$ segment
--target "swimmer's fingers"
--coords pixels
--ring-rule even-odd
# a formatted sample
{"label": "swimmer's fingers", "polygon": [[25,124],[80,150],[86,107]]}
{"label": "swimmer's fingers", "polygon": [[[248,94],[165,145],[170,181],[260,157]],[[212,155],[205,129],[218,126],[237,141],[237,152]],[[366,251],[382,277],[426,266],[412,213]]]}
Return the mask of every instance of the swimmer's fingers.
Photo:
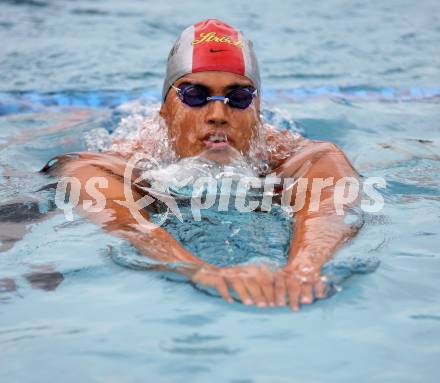
{"label": "swimmer's fingers", "polygon": [[260,307],[275,306],[274,272],[272,272],[264,265],[260,266],[252,264],[250,265],[222,269],[221,274],[225,279],[230,287],[236,292],[240,300],[245,304],[254,304]]}
{"label": "swimmer's fingers", "polygon": [[259,269],[258,282],[263,292],[263,294],[266,299],[267,304],[272,307],[275,306],[275,299],[274,278],[274,274],[269,271],[267,267],[263,265]]}
{"label": "swimmer's fingers", "polygon": [[286,304],[286,284],[285,277],[284,273],[278,271],[275,275],[275,282],[274,280],[275,288],[275,296],[276,304],[279,306],[285,306]]}
{"label": "swimmer's fingers", "polygon": [[236,293],[239,298],[243,304],[248,305],[250,305],[254,303],[248,292],[244,283],[241,278],[236,277],[234,278],[229,278],[228,282],[231,287]]}
{"label": "swimmer's fingers", "polygon": [[266,307],[267,305],[266,301],[263,294],[258,282],[257,281],[254,277],[249,277],[241,279],[245,285],[248,292],[255,304],[259,307]]}
{"label": "swimmer's fingers", "polygon": [[316,298],[319,299],[323,299],[327,297],[327,288],[326,279],[323,277],[321,277],[314,286],[315,294]]}
{"label": "swimmer's fingers", "polygon": [[300,304],[309,304],[313,303],[317,299],[323,299],[327,297],[328,293],[327,294],[328,289],[325,278],[321,277],[314,283],[306,283],[301,286],[301,293]]}
{"label": "swimmer's fingers", "polygon": [[204,284],[203,285],[215,288],[224,299],[233,304],[233,300],[228,290],[228,287],[224,278],[216,273],[215,271],[209,270],[202,268],[195,273],[191,279],[194,283]]}
{"label": "swimmer's fingers", "polygon": [[313,292],[313,288],[311,284],[309,283],[305,283],[301,285],[300,302],[302,304],[312,304],[314,300]]}
{"label": "swimmer's fingers", "polygon": [[274,288],[273,275],[266,266],[249,265],[242,269],[241,275],[242,280],[246,286],[248,292],[251,296],[253,300],[258,307],[274,306],[275,304]]}
{"label": "swimmer's fingers", "polygon": [[322,299],[326,298],[327,294],[327,286],[325,282],[325,278],[321,277],[314,283],[305,283],[301,284],[300,301],[301,304],[311,304],[317,299]]}
{"label": "swimmer's fingers", "polygon": [[290,308],[294,311],[299,311],[299,299],[301,291],[301,287],[299,283],[295,277],[290,276],[286,278],[286,281],[287,289],[289,300],[289,304]]}
{"label": "swimmer's fingers", "polygon": [[268,303],[266,296],[274,295],[270,290],[270,276],[259,267],[256,265],[252,264],[248,265],[222,269],[222,274],[229,283],[231,287],[235,289],[239,295],[243,303],[248,304],[254,304],[260,307],[266,307]]}
{"label": "swimmer's fingers", "polygon": [[226,281],[222,278],[220,277],[216,282],[215,287],[219,293],[224,299],[230,303],[234,303],[233,299],[230,294],[228,288]]}

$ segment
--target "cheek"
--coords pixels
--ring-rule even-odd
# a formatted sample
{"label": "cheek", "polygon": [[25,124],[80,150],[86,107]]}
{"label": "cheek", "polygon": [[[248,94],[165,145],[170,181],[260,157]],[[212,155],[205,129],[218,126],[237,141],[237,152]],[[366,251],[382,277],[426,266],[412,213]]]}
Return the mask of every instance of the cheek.
{"label": "cheek", "polygon": [[235,133],[236,131],[235,137],[237,144],[238,149],[246,152],[249,148],[251,139],[255,135],[256,131],[257,124],[257,120],[253,112],[249,113],[234,116],[237,120],[237,124],[235,126]]}
{"label": "cheek", "polygon": [[188,113],[185,107],[179,105],[179,106],[175,108],[173,115],[169,124],[169,134],[177,155],[184,157],[195,155],[197,151],[198,137],[197,133],[198,117],[195,113]]}

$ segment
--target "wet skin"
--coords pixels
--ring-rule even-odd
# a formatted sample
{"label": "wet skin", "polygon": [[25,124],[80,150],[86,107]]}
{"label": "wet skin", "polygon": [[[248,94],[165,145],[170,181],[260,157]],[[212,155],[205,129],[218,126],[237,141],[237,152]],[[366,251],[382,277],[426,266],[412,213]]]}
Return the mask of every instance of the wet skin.
{"label": "wet skin", "polygon": [[[161,108],[160,113],[167,125],[170,137],[172,137],[174,148],[179,157],[187,157],[194,156],[209,148],[206,142],[207,136],[215,134],[226,135],[229,144],[242,153],[248,152],[251,139],[256,132],[256,125],[259,120],[259,97],[256,98],[251,106],[245,109],[233,108],[221,101],[212,101],[201,107],[192,107],[185,104],[178,98],[175,88],[170,88],[165,101]],[[203,72],[186,75],[176,81],[174,85],[178,87],[183,84],[199,84],[208,88],[211,95],[225,95],[228,90],[241,86],[249,86],[253,83],[245,77],[227,72]]]}
{"label": "wet skin", "polygon": [[[320,210],[310,212],[311,181],[306,191],[304,207],[296,213],[293,234],[286,266],[277,270],[270,270],[264,266],[252,265],[221,268],[208,264],[186,250],[164,228],[144,229],[133,217],[128,208],[119,204],[117,200],[125,200],[123,178],[126,160],[111,153],[79,153],[73,158],[61,157],[58,165],[46,170],[53,175],[77,177],[84,186],[91,177],[105,177],[109,187],[99,190],[106,196],[106,208],[100,213],[81,212],[113,235],[127,239],[145,255],[164,262],[164,269],[167,262],[185,262],[188,266],[173,270],[187,275],[192,282],[215,288],[226,301],[233,302],[231,290],[243,304],[255,304],[260,307],[289,305],[293,310],[298,310],[301,304],[309,304],[317,299],[326,297],[326,286],[320,275],[320,270],[324,263],[330,259],[339,245],[356,233],[357,228],[344,223],[344,217],[336,214],[332,201],[334,190],[331,186],[322,189]],[[228,139],[224,149],[233,148],[246,156],[251,140],[257,132],[260,100],[258,95],[248,109],[235,109],[220,101],[213,101],[201,107],[188,107],[178,98],[175,90],[171,88],[159,113],[167,124],[168,132],[177,155],[181,158],[197,155],[209,148],[209,135],[224,135]],[[295,143],[301,148],[292,148],[293,155],[287,158],[281,154],[286,144],[286,133],[275,130],[266,135],[265,139],[277,144],[281,151],[270,154],[271,169],[281,177],[294,177],[306,162],[310,165],[302,176],[310,179],[333,177],[334,182],[345,176],[357,177],[357,174],[342,151],[333,144],[302,139]],[[174,85],[178,86],[183,83],[198,83],[210,89],[212,95],[224,95],[230,87],[251,85],[251,81],[243,76],[225,72],[202,72],[185,76],[176,81]],[[135,200],[140,199],[145,194],[133,185],[132,190]],[[90,198],[83,186],[80,195],[80,202]],[[140,213],[148,220],[148,213],[143,209]],[[290,203],[295,204],[295,189]]]}

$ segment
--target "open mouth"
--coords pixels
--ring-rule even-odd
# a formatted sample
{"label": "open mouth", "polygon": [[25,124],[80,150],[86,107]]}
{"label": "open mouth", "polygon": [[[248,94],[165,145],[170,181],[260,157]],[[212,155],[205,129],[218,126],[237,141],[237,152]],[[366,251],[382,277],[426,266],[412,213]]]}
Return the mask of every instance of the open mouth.
{"label": "open mouth", "polygon": [[206,146],[210,148],[221,148],[225,147],[229,144],[227,135],[222,133],[217,133],[215,134],[211,133],[205,136],[203,141]]}

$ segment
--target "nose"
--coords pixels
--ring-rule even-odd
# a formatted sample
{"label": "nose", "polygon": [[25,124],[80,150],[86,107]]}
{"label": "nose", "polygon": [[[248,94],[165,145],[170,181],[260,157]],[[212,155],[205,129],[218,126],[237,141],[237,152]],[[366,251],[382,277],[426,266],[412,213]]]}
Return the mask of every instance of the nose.
{"label": "nose", "polygon": [[219,100],[211,100],[207,106],[206,122],[210,125],[213,125],[217,127],[228,125],[229,121],[228,113],[227,109],[228,107],[223,101]]}

